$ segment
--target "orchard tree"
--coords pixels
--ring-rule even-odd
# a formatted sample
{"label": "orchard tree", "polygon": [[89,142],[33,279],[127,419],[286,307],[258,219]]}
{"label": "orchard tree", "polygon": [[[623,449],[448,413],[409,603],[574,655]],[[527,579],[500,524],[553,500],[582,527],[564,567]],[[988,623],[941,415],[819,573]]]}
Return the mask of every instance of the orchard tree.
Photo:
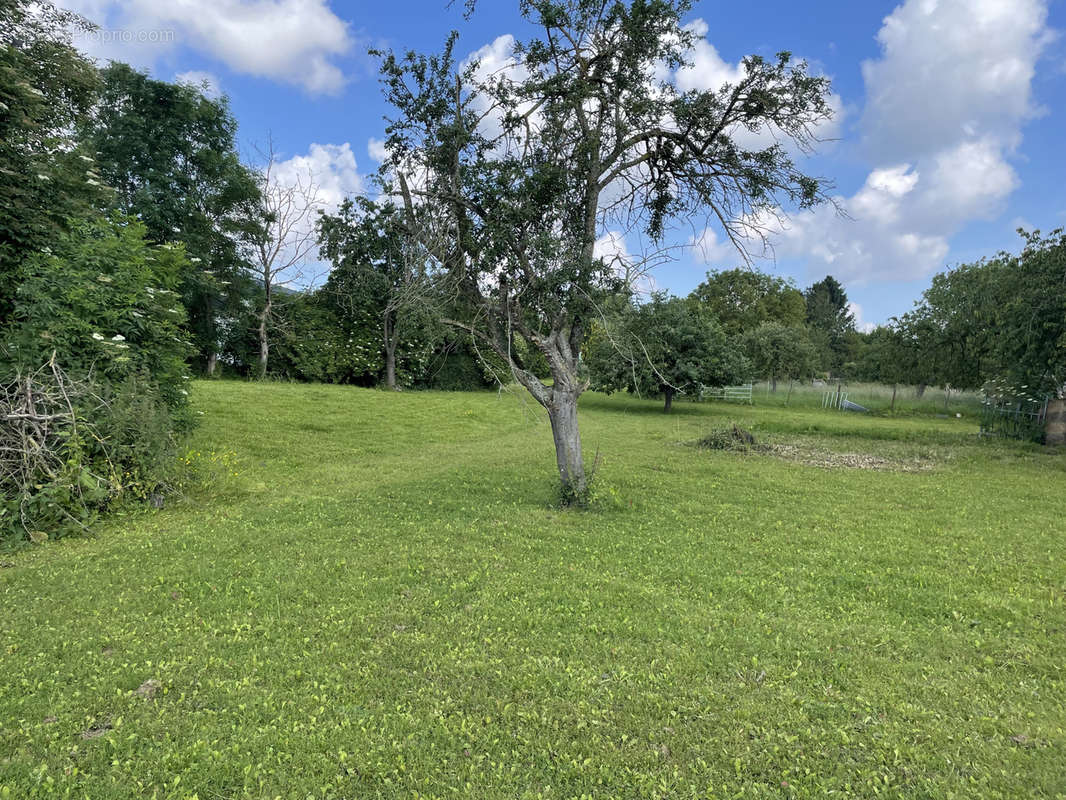
{"label": "orchard tree", "polygon": [[690,301],[716,318],[728,335],[735,336],[754,329],[764,322],[773,321],[792,327],[805,325],[806,305],[804,296],[790,281],[752,269],[739,268],[708,273],[706,279],[689,294]]}
{"label": "orchard tree", "polygon": [[397,361],[405,346],[428,350],[432,347],[435,303],[432,278],[432,259],[415,237],[409,235],[403,213],[390,202],[378,203],[362,197],[345,200],[336,214],[323,215],[318,223],[321,255],[334,265],[324,290],[344,315],[350,317],[362,314],[376,320],[385,368],[385,381],[388,389],[397,390]]}
{"label": "orchard tree", "polygon": [[792,379],[808,376],[814,368],[815,350],[804,328],[787,326],[777,322],[766,322],[744,335],[745,349],[757,373],[768,378],[772,386],[772,391],[776,392],[778,380],[783,378]]}
{"label": "orchard tree", "polygon": [[[614,270],[595,254],[596,241],[614,222],[623,230],[642,229],[650,241],[659,243],[673,220],[715,220],[736,245],[759,232],[752,224],[785,207],[809,208],[825,200],[825,183],[800,171],[784,141],[811,147],[817,126],[831,115],[828,79],[811,75],[786,52],[768,60],[755,55],[744,59],[740,79],[717,90],[680,90],[670,76],[685,63],[695,37],[681,22],[691,3],[678,0],[522,0],[519,10],[534,32],[514,47],[514,59],[506,68],[490,72],[476,63],[456,66],[454,33],[441,55],[383,54],[382,72],[386,98],[397,111],[387,129],[386,185],[402,197],[412,233],[422,235],[414,214],[421,205],[451,233],[446,244],[432,245],[449,278],[454,311],[448,322],[467,331],[506,363],[512,374],[546,410],[551,425],[563,503],[583,504],[588,494],[577,415],[578,398],[589,384],[580,353],[601,299],[624,289]],[[519,354],[518,338],[547,359],[552,381],[541,382]]]}
{"label": "orchard tree", "polygon": [[1026,241],[1020,256],[1005,259],[1009,268],[1000,271],[1001,283],[1008,290],[999,294],[1004,299],[996,319],[993,353],[1000,373],[1019,385],[1026,384],[1032,390],[1066,398],[1066,233],[1060,228],[1045,236],[1036,231],[1029,233],[1018,231]]}
{"label": "orchard tree", "polygon": [[721,386],[747,379],[751,366],[713,318],[694,309],[683,299],[655,294],[648,303],[626,309],[619,320],[596,326],[587,349],[591,384],[594,389],[608,392],[625,389],[637,395],[663,394],[665,413],[671,410],[673,397],[679,393],[698,393],[702,386]]}

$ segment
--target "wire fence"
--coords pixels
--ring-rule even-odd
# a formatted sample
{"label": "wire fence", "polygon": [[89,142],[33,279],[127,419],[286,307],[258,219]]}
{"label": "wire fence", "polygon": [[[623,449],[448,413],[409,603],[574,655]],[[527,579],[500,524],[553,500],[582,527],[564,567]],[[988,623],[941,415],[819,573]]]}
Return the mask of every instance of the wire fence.
{"label": "wire fence", "polygon": [[981,424],[980,428],[982,435],[997,435],[1017,439],[1039,441],[1043,438],[1049,402],[1049,398],[1032,400],[1028,399],[1009,398],[986,395],[982,402]]}

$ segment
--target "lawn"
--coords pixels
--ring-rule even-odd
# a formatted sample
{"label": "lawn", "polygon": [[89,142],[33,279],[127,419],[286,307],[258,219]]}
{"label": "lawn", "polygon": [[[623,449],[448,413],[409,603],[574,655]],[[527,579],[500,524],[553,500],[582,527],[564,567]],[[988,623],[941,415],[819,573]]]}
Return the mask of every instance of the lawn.
{"label": "lawn", "polygon": [[[96,538],[70,539],[5,555],[0,575],[0,798],[539,798],[1044,797],[1066,797],[1066,456],[1028,445],[978,439],[974,418],[861,416],[810,408],[681,404],[667,417],[656,400],[586,395],[581,406],[587,461],[599,455],[593,511],[553,510],[551,438],[543,414],[516,394],[387,393],[344,387],[197,383],[194,403],[205,414],[191,444],[201,462],[231,452],[210,491],[99,524]],[[780,451],[749,453],[699,449],[690,443],[734,419]]]}

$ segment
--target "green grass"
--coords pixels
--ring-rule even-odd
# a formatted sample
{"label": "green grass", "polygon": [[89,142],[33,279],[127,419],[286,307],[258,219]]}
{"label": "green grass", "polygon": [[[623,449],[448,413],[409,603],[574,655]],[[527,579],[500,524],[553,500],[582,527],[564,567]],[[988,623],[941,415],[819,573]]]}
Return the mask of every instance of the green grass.
{"label": "green grass", "polygon": [[[93,539],[72,539],[15,553],[0,572],[0,798],[474,798],[946,797],[1066,797],[1066,470],[1064,457],[1027,445],[977,439],[973,420],[860,416],[810,409],[684,404],[665,417],[657,401],[590,395],[583,399],[582,425],[588,460],[600,452],[593,512],[551,509],[553,456],[544,416],[515,395],[381,392],[342,387],[200,383],[193,394],[204,415],[194,448],[236,453],[238,475],[218,482],[209,496],[109,520]],[[928,460],[933,468],[918,472],[818,468],[765,455],[702,450],[685,444],[733,419],[773,442]],[[150,699],[135,691],[151,679],[160,687]]]}

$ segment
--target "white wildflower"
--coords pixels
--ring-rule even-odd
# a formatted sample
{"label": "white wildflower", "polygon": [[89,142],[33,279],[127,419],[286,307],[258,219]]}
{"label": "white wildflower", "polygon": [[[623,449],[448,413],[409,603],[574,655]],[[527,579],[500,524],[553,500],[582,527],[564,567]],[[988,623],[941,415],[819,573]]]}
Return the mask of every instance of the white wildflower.
{"label": "white wildflower", "polygon": [[105,337],[101,334],[97,332],[93,332],[92,334],[92,338],[98,341],[103,341]]}
{"label": "white wildflower", "polygon": [[111,283],[112,279],[109,276],[101,274],[102,275],[98,275],[97,280],[104,283]]}
{"label": "white wildflower", "polygon": [[116,335],[112,337],[112,341],[116,342],[120,342],[125,341],[125,337],[124,336],[120,334],[116,334]]}

